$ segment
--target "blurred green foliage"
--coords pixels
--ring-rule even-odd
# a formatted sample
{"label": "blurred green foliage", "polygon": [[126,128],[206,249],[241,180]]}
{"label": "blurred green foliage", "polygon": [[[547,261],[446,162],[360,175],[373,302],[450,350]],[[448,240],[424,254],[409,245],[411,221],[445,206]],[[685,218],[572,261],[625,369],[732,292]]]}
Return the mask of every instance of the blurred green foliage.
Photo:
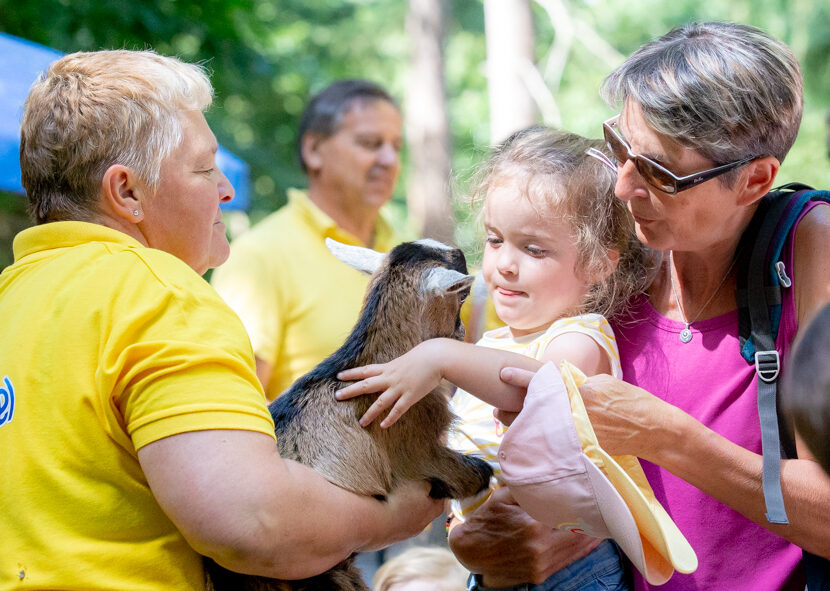
{"label": "blurred green foliage", "polygon": [[[250,164],[252,192],[251,219],[255,221],[282,204],[286,187],[306,184],[295,155],[297,119],[308,97],[338,77],[365,77],[382,83],[404,104],[409,45],[404,26],[407,4],[401,0],[63,0],[0,0],[0,30],[67,52],[107,48],[154,49],[159,52],[206,64],[212,73],[217,98],[207,117],[220,142]],[[622,58],[643,43],[668,31],[671,27],[694,20],[731,20],[757,25],[791,45],[802,65],[805,79],[805,114],[800,135],[779,176],[781,181],[800,180],[818,187],[830,187],[830,171],[826,143],[826,115],[830,102],[830,0],[675,0],[671,2],[656,0],[562,0],[572,23],[593,31]],[[480,0],[448,0],[446,71],[454,149],[453,166],[457,195],[464,196],[470,176],[489,148],[483,5]],[[564,129],[598,138],[600,122],[613,112],[598,98],[598,85],[613,66],[595,56],[596,41],[578,32],[574,38],[560,82],[553,95]],[[11,262],[6,240],[25,221],[21,197],[0,195],[0,267]],[[534,3],[537,56],[542,73],[556,34],[561,34],[568,21],[553,22],[542,2]],[[470,248],[474,243],[470,210],[460,199],[455,208],[459,218],[458,242]],[[406,218],[402,181],[392,204],[397,220]]]}

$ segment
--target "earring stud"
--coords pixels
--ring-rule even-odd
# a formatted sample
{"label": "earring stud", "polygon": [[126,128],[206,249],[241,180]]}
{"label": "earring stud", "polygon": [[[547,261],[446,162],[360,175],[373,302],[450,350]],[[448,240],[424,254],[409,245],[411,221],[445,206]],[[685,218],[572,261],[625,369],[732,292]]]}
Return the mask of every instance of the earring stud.
{"label": "earring stud", "polygon": [[138,217],[140,213],[139,210],[134,210],[133,209],[132,214],[134,217]]}

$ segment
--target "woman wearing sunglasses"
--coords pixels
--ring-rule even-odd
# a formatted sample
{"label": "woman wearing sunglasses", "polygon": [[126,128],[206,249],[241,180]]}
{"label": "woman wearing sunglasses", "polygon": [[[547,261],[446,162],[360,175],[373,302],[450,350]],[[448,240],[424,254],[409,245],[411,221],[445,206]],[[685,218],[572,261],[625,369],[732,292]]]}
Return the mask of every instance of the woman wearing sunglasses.
{"label": "woman wearing sunglasses", "polygon": [[[661,590],[752,590],[805,589],[801,548],[824,557],[830,556],[830,481],[799,441],[797,458],[781,463],[781,485],[788,524],[771,523],[766,516],[755,370],[739,354],[735,259],[738,243],[762,197],[774,186],[778,169],[796,137],[802,113],[802,75],[790,49],[754,27],[720,22],[686,25],[639,49],[603,82],[605,100],[621,107],[621,113],[605,122],[602,129],[618,173],[616,193],[630,207],[640,241],[661,254],[663,260],[646,293],[632,302],[630,320],[615,325],[627,383],[603,375],[590,379],[582,392],[601,444],[611,455],[638,455],[655,492],[696,551],[701,565],[694,574],[675,574]],[[514,509],[491,508],[489,523],[478,522],[457,527],[449,542],[466,566],[483,573],[520,567],[508,559],[513,550],[540,581],[551,570],[576,557],[565,542],[525,523]],[[812,314],[830,297],[830,208],[820,204],[804,214],[785,246],[793,289],[785,290],[778,347],[785,352]],[[515,369],[502,379],[525,386],[530,376]],[[650,588],[642,578],[635,580],[637,589]]]}

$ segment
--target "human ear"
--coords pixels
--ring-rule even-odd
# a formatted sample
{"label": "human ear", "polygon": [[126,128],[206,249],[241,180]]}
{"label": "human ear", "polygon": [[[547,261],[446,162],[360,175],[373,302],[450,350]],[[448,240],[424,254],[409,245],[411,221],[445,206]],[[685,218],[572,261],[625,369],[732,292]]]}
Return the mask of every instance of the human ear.
{"label": "human ear", "polygon": [[585,272],[575,271],[583,276],[587,275],[584,280],[588,286],[593,286],[603,281],[615,271],[618,265],[620,257],[620,252],[615,249],[608,249],[606,252],[606,258],[597,266],[598,268],[589,275]]}
{"label": "human ear", "polygon": [[754,160],[747,164],[743,173],[739,178],[739,187],[738,205],[749,205],[759,200],[771,190],[781,163],[774,157],[768,156]]}
{"label": "human ear", "polygon": [[103,205],[119,218],[130,223],[138,223],[144,219],[144,213],[142,205],[146,198],[146,186],[129,167],[118,164],[110,166],[104,173],[101,186],[102,192]]}
{"label": "human ear", "polygon": [[318,171],[322,166],[323,159],[319,149],[322,142],[326,138],[319,134],[314,132],[306,132],[301,139],[301,152],[306,168],[309,173]]}
{"label": "human ear", "polygon": [[615,249],[608,249],[606,252],[606,258],[603,262],[603,267],[599,274],[599,276],[595,278],[594,284],[601,282],[611,275],[616,269],[618,265],[620,257],[620,252]]}

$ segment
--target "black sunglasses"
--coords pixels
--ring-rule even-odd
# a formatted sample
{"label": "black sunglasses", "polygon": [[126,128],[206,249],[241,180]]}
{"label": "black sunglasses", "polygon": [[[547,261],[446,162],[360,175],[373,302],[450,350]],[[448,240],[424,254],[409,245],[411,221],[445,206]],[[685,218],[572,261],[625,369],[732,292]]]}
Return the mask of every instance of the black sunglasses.
{"label": "black sunglasses", "polygon": [[675,194],[721,175],[740,166],[747,164],[757,157],[750,157],[720,166],[681,177],[677,176],[659,164],[646,157],[632,152],[630,147],[615,129],[619,116],[619,114],[603,123],[604,138],[609,149],[620,167],[628,160],[632,160],[638,172],[646,182],[660,191],[670,194]]}

